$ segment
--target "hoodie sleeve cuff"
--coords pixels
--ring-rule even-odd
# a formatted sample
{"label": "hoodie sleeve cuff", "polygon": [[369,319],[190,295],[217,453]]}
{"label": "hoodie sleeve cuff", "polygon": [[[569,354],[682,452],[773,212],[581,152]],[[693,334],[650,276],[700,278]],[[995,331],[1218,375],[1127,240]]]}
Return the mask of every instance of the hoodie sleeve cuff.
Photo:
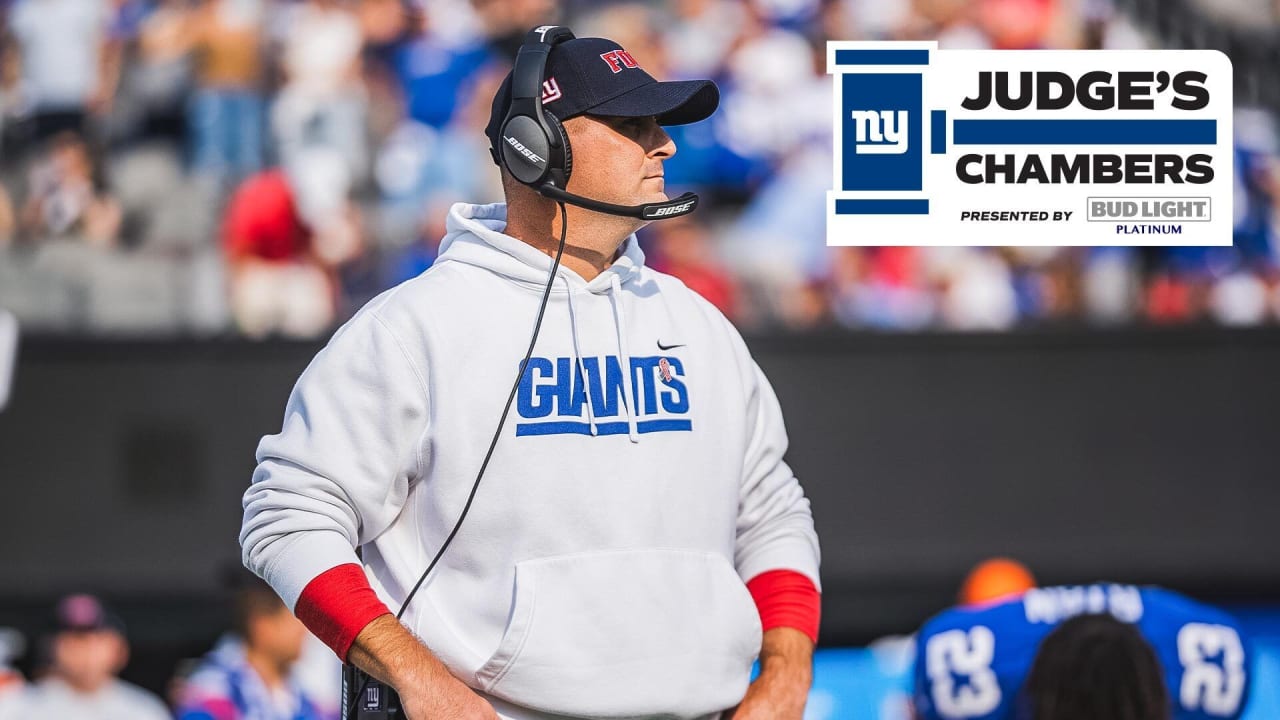
{"label": "hoodie sleeve cuff", "polygon": [[771,570],[753,577],[746,585],[758,609],[764,631],[780,627],[788,627],[801,631],[816,644],[821,613],[820,594],[813,582],[803,574],[792,570]]}
{"label": "hoodie sleeve cuff", "polygon": [[297,601],[294,612],[307,628],[328,646],[344,663],[352,644],[360,632],[374,619],[390,612],[374,593],[362,568],[355,564],[344,564],[332,568],[318,575],[306,585]]}

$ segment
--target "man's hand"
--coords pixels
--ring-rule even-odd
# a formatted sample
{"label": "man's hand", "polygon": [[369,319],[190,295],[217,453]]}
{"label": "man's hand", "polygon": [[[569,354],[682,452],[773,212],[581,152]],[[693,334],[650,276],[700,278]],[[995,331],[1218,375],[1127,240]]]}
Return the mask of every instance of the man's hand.
{"label": "man's hand", "polygon": [[348,654],[348,661],[396,689],[408,720],[499,720],[493,707],[450,673],[444,665],[413,635],[391,615],[377,617],[359,633]]}
{"label": "man's hand", "polygon": [[812,679],[812,663],[813,643],[803,632],[789,628],[774,628],[764,633],[760,662],[761,668],[759,676],[749,687],[741,703],[725,716],[725,720],[801,720]]}

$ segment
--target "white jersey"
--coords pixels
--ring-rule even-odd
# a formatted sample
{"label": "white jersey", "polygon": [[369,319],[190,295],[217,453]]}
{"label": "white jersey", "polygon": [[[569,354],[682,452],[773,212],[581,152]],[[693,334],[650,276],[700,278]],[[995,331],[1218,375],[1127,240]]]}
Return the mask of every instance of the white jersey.
{"label": "white jersey", "polygon": [[94,693],[83,693],[76,690],[57,677],[50,677],[31,685],[0,702],[0,720],[32,720],[36,719],[79,720],[170,720],[171,716],[165,705],[155,696],[131,684],[118,680],[113,680]]}
{"label": "white jersey", "polygon": [[[819,552],[808,501],[783,456],[788,444],[777,399],[734,328],[715,308],[675,279],[646,267],[634,235],[611,267],[589,282],[565,267],[558,272],[537,344],[470,513],[446,554],[406,611],[405,622],[459,678],[492,699],[503,717],[709,717],[739,702],[762,642],[759,614],[743,583],[766,570],[791,569],[818,583]],[[528,345],[552,258],[503,233],[505,205],[454,205],[439,258],[429,271],[376,298],[339,331],[297,382],[280,433],[262,439],[252,486],[247,490],[241,539],[246,564],[265,578],[292,607],[310,580],[334,566],[357,561],[353,548],[360,544],[374,590],[396,611],[459,517]]]}

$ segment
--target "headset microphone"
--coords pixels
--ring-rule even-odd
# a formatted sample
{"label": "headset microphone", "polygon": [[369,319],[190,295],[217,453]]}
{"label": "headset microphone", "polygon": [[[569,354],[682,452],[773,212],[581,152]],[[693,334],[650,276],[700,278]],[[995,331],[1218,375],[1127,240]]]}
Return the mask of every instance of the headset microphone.
{"label": "headset microphone", "polygon": [[588,198],[568,192],[549,183],[545,183],[536,189],[543,196],[592,210],[609,214],[651,220],[671,218],[689,214],[698,206],[699,198],[695,193],[687,192],[676,198],[668,201],[630,206],[614,204]]}

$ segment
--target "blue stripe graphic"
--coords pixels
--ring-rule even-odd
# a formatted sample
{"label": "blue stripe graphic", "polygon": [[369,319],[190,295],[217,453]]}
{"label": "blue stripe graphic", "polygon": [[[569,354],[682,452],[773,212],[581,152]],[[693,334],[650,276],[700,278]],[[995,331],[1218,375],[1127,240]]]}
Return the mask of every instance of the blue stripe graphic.
{"label": "blue stripe graphic", "polygon": [[1043,119],[1000,120],[958,119],[953,124],[953,143],[957,145],[1003,145],[1052,144],[1135,145],[1168,144],[1211,145],[1217,142],[1217,126],[1215,120],[1050,120]]}
{"label": "blue stripe graphic", "polygon": [[638,432],[643,433],[674,431],[692,431],[692,426],[691,421],[687,420],[652,420],[638,422]]}
{"label": "blue stripe graphic", "polygon": [[[536,436],[560,434],[571,434],[590,435],[590,424],[583,422],[562,421],[562,422],[528,423],[516,424],[516,436]],[[657,432],[680,431],[692,431],[692,424],[690,420],[652,420],[637,422],[637,431],[642,434]],[[624,422],[608,422],[596,424],[598,436],[626,434],[629,426]]]}
{"label": "blue stripe graphic", "polygon": [[901,199],[836,199],[835,204],[835,214],[841,215],[929,214],[929,200]]}
{"label": "blue stripe graphic", "polygon": [[933,110],[931,113],[931,154],[945,154],[946,150],[947,140],[946,110]]}
{"label": "blue stripe graphic", "polygon": [[918,50],[902,49],[837,49],[835,53],[835,64],[840,65],[929,65],[929,51],[922,49]]}

